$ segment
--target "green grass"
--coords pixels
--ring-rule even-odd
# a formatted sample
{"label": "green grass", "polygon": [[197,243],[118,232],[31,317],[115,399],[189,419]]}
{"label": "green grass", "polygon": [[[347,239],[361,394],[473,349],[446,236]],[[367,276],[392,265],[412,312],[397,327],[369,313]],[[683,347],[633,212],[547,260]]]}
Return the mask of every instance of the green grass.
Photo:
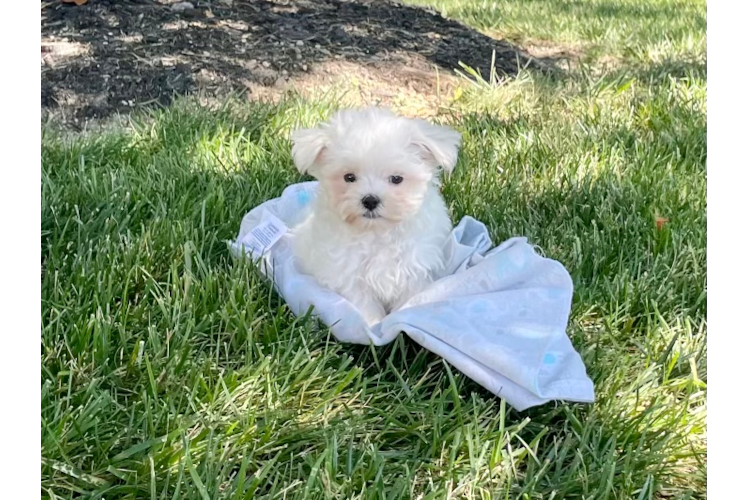
{"label": "green grass", "polygon": [[[569,334],[595,382],[598,400],[594,405],[552,403],[520,414],[405,337],[382,349],[339,344],[311,318],[296,318],[250,264],[231,260],[224,241],[235,236],[241,216],[251,207],[280,194],[285,185],[301,180],[291,163],[288,131],[330,115],[335,99],[308,102],[292,97],[278,105],[227,103],[219,109],[204,109],[189,101],[136,117],[121,129],[73,135],[42,130],[42,408],[42,496],[46,498],[535,498],[706,498],[706,253],[705,174],[706,140],[704,41],[703,4],[683,1],[621,2],[611,14],[583,7],[603,2],[500,2],[502,8],[467,14],[479,1],[433,2],[478,27],[536,38],[596,43],[615,55],[626,54],[625,47],[638,47],[639,53],[608,72],[590,62],[563,76],[542,77],[528,72],[509,82],[490,80],[468,86],[440,117],[462,131],[465,142],[459,165],[443,190],[455,220],[468,214],[486,222],[495,242],[521,233],[568,268],[576,284]],[[666,51],[655,58],[645,48],[660,46]],[[692,54],[682,50],[685,39],[695,40]],[[658,231],[655,217],[667,217],[670,221]],[[553,4],[568,8],[552,17]],[[634,16],[635,10],[667,14]],[[630,27],[627,41],[619,17]]]}
{"label": "green grass", "polygon": [[706,45],[706,0],[404,0],[411,4],[433,6],[449,17],[457,18],[478,29],[521,44],[532,43],[552,44],[580,53],[589,62],[605,56],[623,60],[629,63],[674,60],[691,60],[704,61]]}

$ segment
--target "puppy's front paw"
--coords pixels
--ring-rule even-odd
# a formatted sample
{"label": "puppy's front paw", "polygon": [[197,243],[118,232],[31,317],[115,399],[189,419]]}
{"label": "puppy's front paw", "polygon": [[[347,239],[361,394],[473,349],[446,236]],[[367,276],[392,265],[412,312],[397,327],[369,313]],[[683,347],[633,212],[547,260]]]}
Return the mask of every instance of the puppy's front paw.
{"label": "puppy's front paw", "polygon": [[386,310],[376,301],[372,299],[364,299],[366,300],[352,301],[353,303],[359,310],[364,319],[370,327],[382,321],[387,314]]}
{"label": "puppy's front paw", "polygon": [[383,320],[386,315],[386,312],[383,308],[379,307],[380,308],[363,311],[362,310],[362,314],[365,320],[370,327],[375,325],[379,323]]}

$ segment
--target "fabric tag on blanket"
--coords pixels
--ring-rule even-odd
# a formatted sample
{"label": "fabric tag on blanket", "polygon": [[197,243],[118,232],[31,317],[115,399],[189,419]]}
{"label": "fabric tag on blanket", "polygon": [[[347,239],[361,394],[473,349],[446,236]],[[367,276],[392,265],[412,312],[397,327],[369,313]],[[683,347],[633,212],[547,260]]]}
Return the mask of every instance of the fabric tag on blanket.
{"label": "fabric tag on blanket", "polygon": [[247,233],[241,241],[241,244],[251,251],[255,258],[263,255],[275,245],[278,241],[287,231],[287,226],[279,219],[271,214],[267,213],[260,224]]}

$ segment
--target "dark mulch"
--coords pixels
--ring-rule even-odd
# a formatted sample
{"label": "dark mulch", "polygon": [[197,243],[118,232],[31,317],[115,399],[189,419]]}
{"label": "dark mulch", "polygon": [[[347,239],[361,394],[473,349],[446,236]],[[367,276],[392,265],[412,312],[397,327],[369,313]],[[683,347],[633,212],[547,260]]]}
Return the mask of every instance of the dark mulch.
{"label": "dark mulch", "polygon": [[367,1],[363,0],[232,0],[195,1],[193,10],[176,12],[171,9],[172,0],[90,0],[84,7],[52,2],[42,9],[42,86],[41,99],[43,111],[53,114],[74,125],[152,103],[169,104],[174,96],[200,91],[214,96],[229,91],[250,91],[257,86],[275,86],[326,61],[343,60],[366,64],[394,61],[408,65],[410,61],[420,60],[451,72],[462,62],[487,74],[495,50],[497,70],[511,76],[519,66],[528,66],[528,57],[509,43],[491,38],[431,10],[402,5],[388,0]]}

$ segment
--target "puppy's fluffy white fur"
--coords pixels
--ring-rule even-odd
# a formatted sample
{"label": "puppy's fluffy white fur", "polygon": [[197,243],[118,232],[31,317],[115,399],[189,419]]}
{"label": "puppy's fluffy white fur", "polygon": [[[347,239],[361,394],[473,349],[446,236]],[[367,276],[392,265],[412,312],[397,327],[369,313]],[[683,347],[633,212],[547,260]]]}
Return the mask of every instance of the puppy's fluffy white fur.
{"label": "puppy's fluffy white fur", "polygon": [[452,227],[446,206],[439,192],[439,170],[451,172],[456,164],[461,136],[451,128],[433,125],[425,121],[400,117],[380,108],[340,111],[327,123],[315,129],[298,130],[292,134],[292,156],[298,169],[315,177],[319,182],[318,194],[309,217],[292,230],[295,254],[299,270],[316,278],[319,283],[335,291],[357,306],[369,324],[376,324],[388,313],[398,308],[442,273],[445,265],[444,245]]}

